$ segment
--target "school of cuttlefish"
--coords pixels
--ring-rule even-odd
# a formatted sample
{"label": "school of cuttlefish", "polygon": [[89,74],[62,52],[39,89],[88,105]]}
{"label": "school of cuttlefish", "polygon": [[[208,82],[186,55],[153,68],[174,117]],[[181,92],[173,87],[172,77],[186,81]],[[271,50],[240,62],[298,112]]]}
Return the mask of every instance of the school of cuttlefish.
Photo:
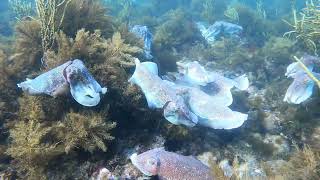
{"label": "school of cuttlefish", "polygon": [[[197,61],[181,62],[177,62],[178,72],[172,72],[160,77],[158,73],[158,67],[156,63],[150,61],[142,62],[135,57],[135,70],[129,82],[140,87],[147,101],[149,109],[162,109],[164,118],[174,125],[183,125],[188,127],[203,126],[215,129],[233,129],[242,126],[248,118],[248,114],[232,110],[229,106],[233,103],[233,99],[231,91],[234,87],[242,91],[247,90],[249,86],[249,82],[248,78],[245,74],[233,79],[228,78],[216,72],[208,70]],[[69,93],[75,101],[84,106],[95,106],[99,104],[102,95],[107,92],[107,88],[100,85],[90,73],[81,60],[76,59],[65,63],[40,75],[33,79],[28,79],[17,86],[30,95],[36,95],[45,94],[54,97]],[[213,179],[214,175],[210,174],[209,168],[193,157],[185,156],[170,152],[168,152],[161,148],[157,148],[138,155],[134,153],[130,158],[133,164],[144,174],[150,176],[157,175],[161,178],[168,179],[186,179],[192,177],[203,179]],[[293,80],[286,92],[283,100],[288,103],[299,104],[307,100],[312,94],[315,82],[312,80],[298,62],[294,62],[288,66],[285,76]],[[210,43],[214,41],[218,36],[223,36],[222,32],[226,35],[238,38],[238,34],[242,32],[242,27],[229,23],[219,21],[207,28],[203,23],[197,23],[198,27],[204,38]],[[152,35],[146,26],[136,25],[129,30],[144,41],[144,55],[147,60],[154,58],[151,54]],[[315,77],[320,78],[320,74],[314,72],[314,65],[319,62],[319,58],[308,55],[304,55],[301,60]]]}

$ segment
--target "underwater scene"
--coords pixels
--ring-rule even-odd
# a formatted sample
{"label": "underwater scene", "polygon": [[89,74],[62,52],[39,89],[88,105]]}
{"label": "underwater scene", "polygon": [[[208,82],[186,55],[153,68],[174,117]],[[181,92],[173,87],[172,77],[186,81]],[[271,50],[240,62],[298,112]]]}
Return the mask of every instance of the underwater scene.
{"label": "underwater scene", "polygon": [[146,179],[193,180],[320,180],[320,174],[320,30],[320,0],[0,0],[0,180],[141,180]]}

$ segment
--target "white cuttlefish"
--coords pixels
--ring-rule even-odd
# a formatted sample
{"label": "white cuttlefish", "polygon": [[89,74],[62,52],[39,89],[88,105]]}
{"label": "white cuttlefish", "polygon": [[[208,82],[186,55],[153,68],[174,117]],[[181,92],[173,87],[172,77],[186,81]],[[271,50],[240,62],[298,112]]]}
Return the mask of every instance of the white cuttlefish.
{"label": "white cuttlefish", "polygon": [[186,63],[177,62],[178,68],[181,75],[175,75],[176,83],[181,84],[185,84],[189,85],[198,86],[204,91],[209,93],[216,100],[213,102],[218,102],[220,106],[228,106],[232,104],[233,100],[231,90],[234,86],[235,87],[240,90],[246,90],[249,86],[249,82],[248,78],[245,74],[238,77],[234,79],[230,79],[223,76],[215,72],[211,72],[206,70],[202,65],[200,65],[198,61],[195,61]]}
{"label": "white cuttlefish", "polygon": [[231,129],[240,127],[247,119],[248,115],[243,113],[231,110],[228,106],[232,104],[233,100],[231,92],[231,88],[236,87],[241,90],[244,90],[248,88],[249,84],[248,78],[244,75],[234,79],[229,79],[217,73],[213,72],[208,72],[196,61],[193,62],[185,63],[177,63],[180,67],[180,74],[174,74],[176,80],[170,80],[173,82],[167,82],[175,85],[176,90],[177,89],[180,91],[188,91],[188,105],[193,113],[197,115],[199,119],[199,125],[209,127],[215,129]]}
{"label": "white cuttlefish", "polygon": [[[299,104],[305,101],[312,96],[314,85],[315,83],[308,75],[303,69],[298,62],[295,62],[290,64],[287,68],[285,75],[287,77],[293,78],[293,82],[290,85],[287,90],[284,98],[283,101],[294,104]],[[304,55],[301,60],[303,64],[307,67],[309,71],[313,73],[314,76],[318,79],[320,78],[320,74],[313,72],[314,66],[315,63],[319,62],[319,58],[314,56],[306,55]]]}
{"label": "white cuttlefish", "polygon": [[195,126],[197,124],[198,120],[197,116],[189,110],[187,106],[183,97],[185,92],[177,92],[175,88],[161,79],[158,75],[158,68],[156,64],[152,62],[141,62],[136,58],[135,60],[136,68],[134,73],[128,81],[139,86],[143,92],[146,98],[149,108],[163,108],[163,113],[165,118],[170,122],[177,125],[182,124],[191,127]]}

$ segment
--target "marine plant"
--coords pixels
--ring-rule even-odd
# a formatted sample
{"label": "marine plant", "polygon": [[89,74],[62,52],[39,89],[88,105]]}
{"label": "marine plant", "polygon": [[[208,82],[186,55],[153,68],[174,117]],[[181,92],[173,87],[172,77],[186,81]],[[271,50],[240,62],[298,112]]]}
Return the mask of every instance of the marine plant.
{"label": "marine plant", "polygon": [[[45,52],[52,47],[55,33],[59,30],[62,24],[66,10],[66,9],[68,5],[72,0],[36,0],[36,6],[37,14],[39,17],[41,32],[42,46],[43,52]],[[61,14],[59,13],[59,9],[62,9]]]}
{"label": "marine plant", "polygon": [[118,17],[119,17],[120,22],[126,22],[128,25],[131,15],[132,17],[133,1],[131,0],[120,0],[120,3],[122,7],[121,9],[122,9],[119,13]]}
{"label": "marine plant", "polygon": [[103,5],[102,0],[71,0],[71,1],[66,8],[63,20],[59,30],[61,30],[69,37],[74,38],[79,30],[84,29],[89,32],[93,34],[96,30],[100,30],[103,37],[109,38],[113,35],[114,29],[114,25],[113,20],[108,14],[109,12],[107,7]]}
{"label": "marine plant", "polygon": [[181,9],[175,9],[177,10],[172,10],[165,14],[162,18],[163,19],[163,23],[157,27],[156,26],[156,30],[154,38],[155,46],[157,46],[161,48],[167,48],[169,49],[173,47],[177,47],[185,43],[189,42],[193,42],[196,38],[198,34],[197,32],[198,32],[195,26],[192,21],[190,21],[187,14]]}
{"label": "marine plant", "polygon": [[121,34],[117,31],[110,39],[106,39],[102,37],[100,30],[95,30],[92,34],[84,29],[80,29],[77,33],[74,39],[67,37],[67,35],[61,31],[55,35],[56,51],[51,50],[47,52],[47,63],[48,68],[52,68],[65,62],[68,60],[78,58],[84,60],[89,65],[102,63],[106,61],[110,63],[109,59],[113,59],[113,62],[117,62],[122,65],[126,65],[133,66],[133,55],[137,54],[142,52],[142,49],[136,46],[132,46],[124,42],[125,40],[121,38]]}
{"label": "marine plant", "polygon": [[41,45],[42,41],[40,31],[41,28],[39,24],[36,20],[24,20],[26,21],[21,21],[17,23],[16,28],[16,37],[14,45],[14,54],[12,58],[13,59],[14,67],[14,68],[18,70],[15,72],[21,72],[29,70],[30,68],[35,66],[39,63],[38,58],[39,60],[42,55],[42,47]]}
{"label": "marine plant", "polygon": [[262,46],[270,33],[273,32],[272,25],[265,19],[258,15],[257,11],[253,10],[248,7],[241,4],[235,4],[234,6],[237,11],[239,15],[239,25],[243,26],[244,31],[244,35],[248,38],[249,44],[252,46]]}
{"label": "marine plant", "polygon": [[103,152],[107,151],[107,147],[104,141],[109,141],[115,139],[111,135],[109,131],[116,127],[116,123],[112,122],[107,122],[104,117],[100,114],[94,114],[93,112],[85,113],[81,113],[69,112],[65,117],[63,121],[57,125],[58,138],[60,138],[63,144],[65,152],[68,153],[72,150],[76,148],[82,148],[87,151],[92,152],[97,149],[101,149]]}
{"label": "marine plant", "polygon": [[233,7],[229,5],[225,11],[224,10],[224,15],[232,21],[237,23],[238,21],[239,23],[239,15],[236,9]]}
{"label": "marine plant", "polygon": [[305,48],[316,54],[317,54],[317,50],[318,42],[320,38],[319,26],[320,18],[320,11],[318,7],[320,6],[320,1],[318,0],[307,0],[306,3],[306,7],[302,9],[301,13],[300,11],[300,16],[297,14],[297,10],[295,9],[292,10],[293,16],[293,23],[291,23],[285,20],[285,22],[291,26],[292,30],[288,32],[285,33],[284,36],[292,37],[294,38],[305,46]]}
{"label": "marine plant", "polygon": [[219,19],[223,18],[224,12],[227,6],[225,1],[215,0],[205,0],[203,1],[199,1],[202,3],[201,16],[204,20],[210,24],[215,23],[213,22]]}
{"label": "marine plant", "polygon": [[4,87],[8,80],[8,74],[5,64],[5,62],[7,58],[6,54],[0,49],[0,72],[1,76],[0,81],[0,89],[4,89]]}
{"label": "marine plant", "polygon": [[89,63],[97,63],[102,61],[105,56],[101,57],[101,52],[103,48],[103,42],[105,41],[101,36],[101,32],[98,30],[92,33],[83,29],[80,29],[76,34],[75,38],[69,38],[65,33],[61,31],[55,35],[55,43],[56,45],[55,50],[47,50],[47,57],[46,66],[50,69],[55,67],[69,60],[78,58],[83,60]]}
{"label": "marine plant", "polygon": [[30,1],[22,0],[9,0],[9,5],[11,10],[14,12],[16,19],[20,20],[24,18],[24,17],[28,17],[32,15],[33,15],[34,11],[33,6],[32,8],[32,3]]}
{"label": "marine plant", "polygon": [[269,61],[273,61],[278,64],[284,64],[289,62],[290,57],[294,50],[294,45],[295,43],[291,40],[287,38],[279,37],[270,37],[266,42],[264,46],[261,50],[262,56],[264,56],[265,59]]}
{"label": "marine plant", "polygon": [[313,151],[310,147],[306,146],[304,146],[304,147],[300,149],[301,148],[296,147],[296,152],[290,157],[288,162],[279,170],[279,173],[286,177],[289,179],[295,180],[302,179],[319,179],[320,177],[320,168],[319,170],[320,164],[320,156],[319,152],[315,151]]}
{"label": "marine plant", "polygon": [[45,118],[41,103],[38,97],[27,96],[20,100],[21,108],[19,112],[19,118],[12,129],[10,129],[10,143],[6,153],[12,157],[16,161],[15,165],[22,177],[33,179],[45,179],[45,174],[46,168],[50,160],[54,158],[57,155],[63,153],[57,148],[60,143],[49,143],[47,140],[52,128],[43,122],[44,118]]}
{"label": "marine plant", "polygon": [[266,12],[263,8],[263,0],[256,0],[256,10],[259,16],[265,19],[266,19]]}
{"label": "marine plant", "polygon": [[142,49],[136,46],[132,46],[124,42],[124,39],[121,38],[121,34],[118,32],[116,32],[112,37],[112,38],[107,40],[104,45],[106,50],[105,52],[107,57],[117,57],[123,60],[118,62],[121,64],[124,65],[131,65],[133,62],[133,57],[132,55],[143,52],[142,51]]}

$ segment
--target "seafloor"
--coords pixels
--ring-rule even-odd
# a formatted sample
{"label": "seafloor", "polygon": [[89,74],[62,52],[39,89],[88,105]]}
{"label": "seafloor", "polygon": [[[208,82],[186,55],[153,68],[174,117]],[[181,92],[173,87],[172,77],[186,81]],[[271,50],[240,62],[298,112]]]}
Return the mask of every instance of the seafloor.
{"label": "seafloor", "polygon": [[[118,0],[77,0],[65,1],[56,10],[56,16],[50,21],[47,14],[39,14],[35,5],[43,0],[29,1],[0,1],[0,179],[94,179],[101,168],[107,168],[115,178],[141,179],[145,176],[132,165],[128,157],[134,152],[143,152],[156,147],[163,147],[168,151],[194,156],[212,168],[213,172],[217,174],[224,170],[223,179],[320,179],[320,117],[319,110],[320,106],[319,89],[315,88],[312,97],[300,104],[290,104],[282,100],[292,80],[285,77],[286,67],[294,61],[293,56],[301,57],[305,54],[317,55],[320,35],[311,31],[320,28],[318,23],[302,25],[301,21],[294,21],[293,10],[303,13],[306,7],[312,8],[309,3],[286,0],[251,0],[234,1],[228,0]],[[140,88],[127,82],[134,71],[133,59],[147,60],[143,54],[143,41],[128,31],[130,27],[137,24],[148,26],[154,37],[152,48],[153,61],[158,64],[161,75],[177,71],[176,61],[198,61],[208,70],[218,72],[231,79],[245,73],[249,76],[250,88],[245,91],[232,90],[234,100],[231,109],[249,114],[248,119],[240,128],[228,130],[219,130],[202,127],[190,128],[171,124],[163,118],[161,109],[155,110],[149,109],[145,98]],[[28,78],[33,78],[71,59],[81,59],[98,82],[109,89],[96,107],[83,107],[67,95],[59,97],[42,96],[31,96],[21,91],[16,84]],[[201,21],[211,24],[217,21],[226,21],[242,26],[241,41],[227,37],[223,37],[210,44],[203,38],[195,23]],[[48,46],[43,46],[45,37],[43,27],[48,21],[54,23],[53,34]],[[306,17],[311,17],[312,22],[320,22],[320,13],[316,8]],[[231,176],[226,169],[221,167],[231,167]],[[314,6],[320,5],[319,1],[313,0]],[[296,19],[301,20],[301,14],[297,13]],[[291,31],[295,31],[288,36],[283,35]]]}

